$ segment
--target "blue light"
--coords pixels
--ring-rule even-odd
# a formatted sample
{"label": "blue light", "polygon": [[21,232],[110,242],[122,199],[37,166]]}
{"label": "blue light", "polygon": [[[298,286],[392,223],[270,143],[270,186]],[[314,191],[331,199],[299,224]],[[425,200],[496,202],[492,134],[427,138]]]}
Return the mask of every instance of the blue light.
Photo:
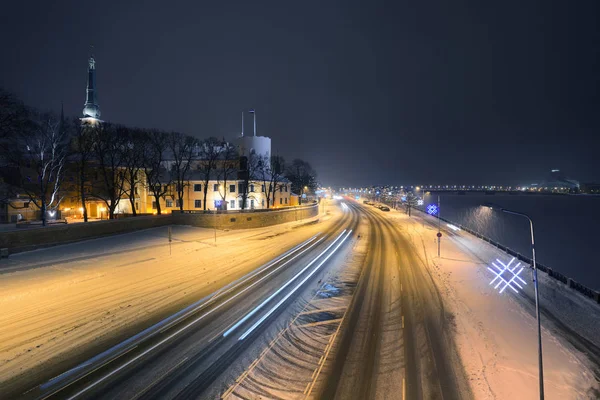
{"label": "blue light", "polygon": [[406,196],[402,196],[401,199],[401,201],[406,202],[407,198]]}
{"label": "blue light", "polygon": [[[515,260],[514,258],[507,264],[505,264],[498,259],[495,260],[503,267],[500,267],[493,262],[491,263],[497,270],[487,267],[495,276],[490,283],[490,285],[497,281],[497,283],[494,289],[498,289],[502,285],[501,289],[499,291],[500,294],[508,287],[512,289],[516,293],[518,293],[517,287],[522,290],[523,288],[519,282],[519,281],[526,286],[526,282],[518,275],[524,270],[522,266],[519,270],[520,262],[511,269],[510,267]],[[508,280],[504,278],[505,276],[509,279]]]}
{"label": "blue light", "polygon": [[438,209],[437,205],[433,204],[431,204],[427,206],[427,213],[431,215],[437,215],[439,210]]}

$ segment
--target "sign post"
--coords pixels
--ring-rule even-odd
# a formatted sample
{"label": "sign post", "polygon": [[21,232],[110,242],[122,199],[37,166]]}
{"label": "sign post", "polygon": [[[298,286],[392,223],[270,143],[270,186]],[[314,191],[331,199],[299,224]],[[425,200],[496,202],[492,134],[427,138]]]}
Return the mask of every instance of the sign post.
{"label": "sign post", "polygon": [[169,246],[169,250],[170,256],[172,253],[171,247],[172,237],[172,230],[171,226],[168,226],[168,236]]}

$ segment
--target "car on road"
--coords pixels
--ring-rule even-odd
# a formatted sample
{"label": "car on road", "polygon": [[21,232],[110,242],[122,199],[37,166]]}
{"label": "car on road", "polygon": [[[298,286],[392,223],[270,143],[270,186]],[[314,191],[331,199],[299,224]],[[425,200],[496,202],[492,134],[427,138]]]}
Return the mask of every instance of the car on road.
{"label": "car on road", "polygon": [[390,208],[386,206],[381,206],[379,207],[381,211],[390,211]]}

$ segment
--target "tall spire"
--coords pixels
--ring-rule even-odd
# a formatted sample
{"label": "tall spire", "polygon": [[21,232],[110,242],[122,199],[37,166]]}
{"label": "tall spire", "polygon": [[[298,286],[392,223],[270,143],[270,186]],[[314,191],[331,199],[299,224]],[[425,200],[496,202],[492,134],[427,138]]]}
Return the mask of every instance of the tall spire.
{"label": "tall spire", "polygon": [[[96,74],[95,59],[92,52],[88,61],[88,77],[86,93],[86,102],[84,106],[83,113],[84,118],[91,118],[98,119],[101,114],[99,106],[97,102],[96,87]],[[92,50],[93,52],[93,45]]]}

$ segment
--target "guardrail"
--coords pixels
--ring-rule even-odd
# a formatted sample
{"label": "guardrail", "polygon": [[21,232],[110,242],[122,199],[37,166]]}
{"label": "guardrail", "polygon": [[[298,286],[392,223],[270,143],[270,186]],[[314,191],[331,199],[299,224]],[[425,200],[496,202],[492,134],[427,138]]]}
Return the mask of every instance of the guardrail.
{"label": "guardrail", "polygon": [[[587,287],[586,286],[543,264],[536,262],[536,265],[539,270],[544,272],[549,276],[563,283],[568,287],[594,300],[600,304],[600,292]],[[434,216],[434,218],[439,218],[440,220],[458,227],[463,230],[492,245],[521,261],[526,263],[532,266],[532,259],[525,256],[485,236],[480,233],[462,225],[444,218]],[[427,215],[430,215],[423,210],[413,207],[413,210],[417,210]]]}

